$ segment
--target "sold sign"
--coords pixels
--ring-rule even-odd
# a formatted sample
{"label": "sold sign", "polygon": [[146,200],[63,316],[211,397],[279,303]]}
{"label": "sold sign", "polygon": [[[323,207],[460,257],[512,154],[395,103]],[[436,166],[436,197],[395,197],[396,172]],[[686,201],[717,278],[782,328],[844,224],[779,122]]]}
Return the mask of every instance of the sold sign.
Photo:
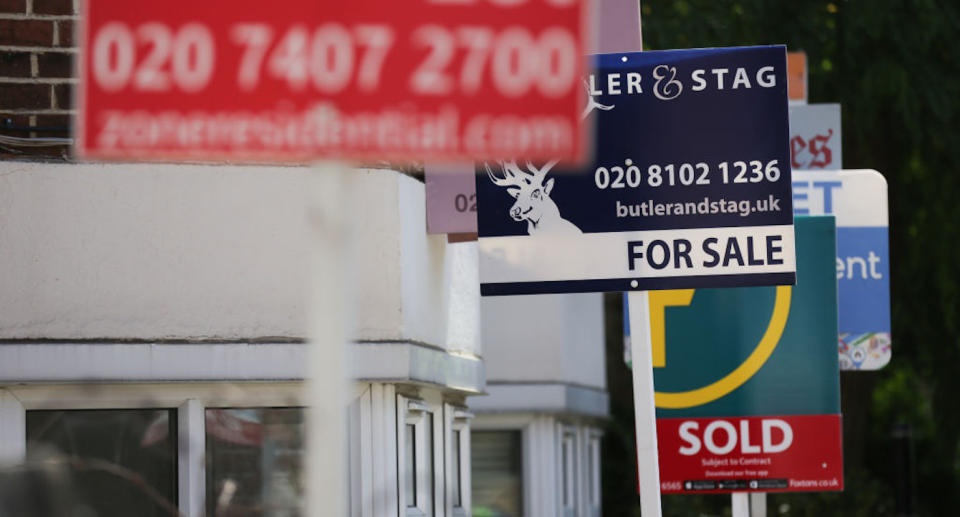
{"label": "sold sign", "polygon": [[583,149],[578,125],[587,0],[421,0],[398,3],[386,0],[247,2],[173,0],[145,3],[116,0],[89,0],[84,19],[79,153],[92,158],[207,158],[293,160],[321,157],[472,159],[513,157],[577,159]]}
{"label": "sold sign", "polygon": [[797,274],[803,281],[791,286],[651,292],[650,298],[658,445],[663,493],[755,491],[813,491],[842,489],[842,453],[836,337],[836,281],[834,270],[836,234],[832,218],[799,216],[796,220]]}

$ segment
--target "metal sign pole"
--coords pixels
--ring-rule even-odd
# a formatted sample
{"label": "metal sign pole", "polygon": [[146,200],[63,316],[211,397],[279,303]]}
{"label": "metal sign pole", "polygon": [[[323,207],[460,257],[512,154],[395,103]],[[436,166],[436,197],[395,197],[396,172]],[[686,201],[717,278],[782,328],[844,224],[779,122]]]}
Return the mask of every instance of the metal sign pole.
{"label": "metal sign pole", "polygon": [[735,492],[731,494],[732,508],[732,517],[766,517],[767,513],[766,504],[766,493],[760,492],[756,493],[740,492]]}
{"label": "metal sign pole", "polygon": [[649,293],[645,291],[627,292],[631,335],[632,365],[637,451],[638,472],[641,512],[644,517],[658,517],[662,515],[660,495],[660,487],[653,377],[651,329],[649,306]]}
{"label": "metal sign pole", "polygon": [[750,506],[749,493],[745,492],[731,492],[732,513],[732,517],[750,517]]}
{"label": "metal sign pole", "polygon": [[754,493],[750,493],[750,503],[751,517],[767,517],[767,511],[766,500],[767,494],[764,492],[756,492]]}

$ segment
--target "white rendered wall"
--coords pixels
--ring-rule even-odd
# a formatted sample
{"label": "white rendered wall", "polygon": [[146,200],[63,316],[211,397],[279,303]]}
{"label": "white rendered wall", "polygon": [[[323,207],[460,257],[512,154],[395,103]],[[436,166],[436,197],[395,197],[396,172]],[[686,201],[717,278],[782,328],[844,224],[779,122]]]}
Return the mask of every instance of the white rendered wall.
{"label": "white rendered wall", "polygon": [[[306,337],[309,291],[308,200],[311,174],[309,168],[146,164],[128,165],[0,162],[0,317],[0,340],[196,339],[241,340]],[[357,270],[359,340],[413,341],[478,355],[477,332],[479,325],[475,245],[447,244],[443,236],[426,236],[423,183],[388,170],[356,170],[363,178],[365,203],[352,209],[361,226]]]}
{"label": "white rendered wall", "polygon": [[567,294],[563,295],[539,295],[486,297],[481,300],[482,328],[488,383],[563,383],[602,389],[606,387],[602,294]]}

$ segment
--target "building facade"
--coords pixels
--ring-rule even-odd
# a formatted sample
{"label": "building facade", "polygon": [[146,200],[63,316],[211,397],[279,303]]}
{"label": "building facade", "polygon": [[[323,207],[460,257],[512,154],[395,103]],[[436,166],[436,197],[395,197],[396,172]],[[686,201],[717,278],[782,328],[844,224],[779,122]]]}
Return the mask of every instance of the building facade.
{"label": "building facade", "polygon": [[603,422],[609,415],[604,354],[603,302],[601,293],[600,294],[544,295],[485,298],[481,301],[488,396],[471,399],[471,406],[477,415],[473,423],[474,498],[509,515],[591,517],[601,515],[600,447]]}
{"label": "building facade", "polygon": [[[53,447],[65,455],[102,458],[133,473],[149,462],[150,485],[187,515],[215,514],[218,505],[248,508],[298,508],[302,504],[304,379],[309,378],[310,279],[314,244],[307,211],[312,171],[308,168],[177,165],[58,164],[0,161],[5,186],[0,193],[0,261],[6,265],[0,275],[0,383],[2,387],[2,451],[6,461],[38,460]],[[352,514],[357,515],[404,515],[410,507],[432,516],[465,514],[469,500],[469,416],[466,396],[483,393],[485,376],[479,348],[479,306],[474,243],[447,244],[445,237],[425,235],[423,183],[392,170],[354,170],[367,202],[354,216],[362,238],[357,239],[356,335],[350,344],[354,381],[349,423]]]}

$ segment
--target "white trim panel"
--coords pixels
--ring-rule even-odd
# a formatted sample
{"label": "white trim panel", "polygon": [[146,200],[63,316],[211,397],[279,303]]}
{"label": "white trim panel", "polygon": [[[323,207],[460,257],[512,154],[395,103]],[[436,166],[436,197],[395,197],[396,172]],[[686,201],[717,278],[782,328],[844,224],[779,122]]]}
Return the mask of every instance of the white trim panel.
{"label": "white trim panel", "polygon": [[354,373],[357,378],[363,380],[379,380],[391,382],[408,382],[432,384],[474,394],[483,393],[485,386],[486,373],[483,359],[472,355],[447,353],[427,346],[401,342],[362,342],[354,345],[353,350]]}
{"label": "white trim panel", "polygon": [[0,344],[0,380],[12,382],[115,381],[196,381],[219,380],[291,380],[304,378],[307,362],[307,345],[298,343],[163,344],[153,343],[127,343],[107,344],[85,343],[18,343],[14,344]]}
{"label": "white trim panel", "polygon": [[[309,344],[296,343],[9,343],[0,345],[0,382],[94,382],[225,381],[287,381],[304,379],[307,371]],[[470,393],[481,393],[485,386],[485,368],[481,358],[469,355],[448,353],[431,347],[403,342],[356,343],[351,346],[354,377],[368,381],[387,381],[428,383]]]}
{"label": "white trim panel", "polygon": [[267,383],[250,382],[246,383],[175,383],[153,384],[148,383],[100,384],[86,384],[81,387],[66,384],[41,386],[37,385],[9,386],[5,391],[12,393],[26,410],[115,409],[159,408],[178,408],[189,399],[197,399],[203,402],[204,407],[215,408],[223,407],[238,408],[306,406],[306,394],[302,382]]}
{"label": "white trim panel", "polygon": [[[481,283],[510,283],[631,278],[645,278],[772,273],[795,272],[794,232],[792,225],[757,226],[593,233],[571,236],[565,235],[486,237],[479,240],[479,263]],[[740,266],[734,260],[725,265],[722,261],[727,241],[736,237],[743,262]],[[676,260],[673,254],[679,239],[687,240],[690,266],[683,260]],[[670,245],[671,256],[665,256],[662,246],[649,249],[645,245],[660,240]],[[643,254],[635,260],[635,269],[631,269],[630,251]],[[781,263],[773,265],[764,264],[768,254]],[[711,256],[705,249],[708,239],[715,239],[709,247],[717,256]],[[762,265],[748,265],[748,255],[755,260],[760,260]],[[767,237],[775,238],[771,251],[767,250]],[[631,250],[628,244],[631,240],[644,243]],[[652,268],[651,263],[664,265],[659,269]],[[705,266],[716,260],[720,262],[712,267]],[[748,237],[753,248],[748,251]],[[585,252],[575,253],[570,250],[581,250]]]}
{"label": "white trim panel", "polygon": [[470,403],[471,409],[479,413],[502,412],[541,412],[560,413],[591,417],[605,418],[609,416],[609,394],[603,390],[558,383],[545,383],[543,384],[491,384],[486,387],[489,396],[473,398]]}

